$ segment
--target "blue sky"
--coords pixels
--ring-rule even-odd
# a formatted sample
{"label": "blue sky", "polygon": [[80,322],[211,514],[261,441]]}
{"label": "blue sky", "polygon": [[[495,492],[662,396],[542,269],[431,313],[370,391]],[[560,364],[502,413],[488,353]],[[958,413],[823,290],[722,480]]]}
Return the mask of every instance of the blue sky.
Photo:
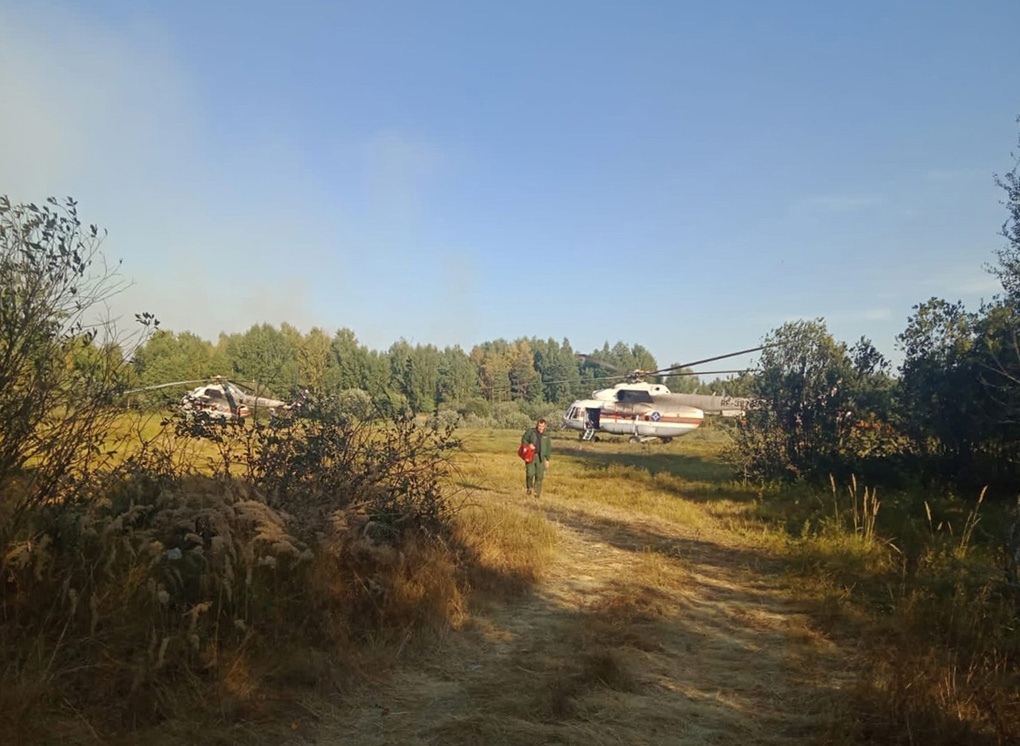
{"label": "blue sky", "polygon": [[1005,213],[992,175],[1011,169],[1017,138],[1020,3],[1010,0],[966,2],[634,2],[563,0],[551,2],[220,2],[96,0],[89,2],[0,2],[0,191],[18,202],[72,194],[84,218],[110,230],[103,249],[135,284],[114,301],[114,313],[154,312],[170,330],[191,330],[209,339],[262,322],[353,329],[364,344],[382,350],[398,339],[464,347],[499,337],[566,337],[583,352],[617,340],[645,345],[662,365],[749,347],[787,319],[824,317],[837,339],[868,337],[891,358],[912,305],[935,295],[975,306],[998,289],[982,266],[993,259]]}

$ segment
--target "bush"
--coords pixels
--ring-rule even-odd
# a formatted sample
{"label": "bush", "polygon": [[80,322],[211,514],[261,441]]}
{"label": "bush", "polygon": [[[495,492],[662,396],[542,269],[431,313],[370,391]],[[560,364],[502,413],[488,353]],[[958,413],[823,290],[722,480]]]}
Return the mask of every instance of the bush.
{"label": "bush", "polygon": [[55,199],[44,205],[12,205],[6,197],[0,197],[0,551],[5,551],[35,509],[62,498],[102,462],[102,444],[113,415],[109,406],[121,390],[125,369],[112,326],[94,319],[105,300],[118,289],[116,276],[107,269],[99,250],[101,235],[96,225],[83,230],[72,199],[59,206]]}
{"label": "bush", "polygon": [[470,416],[474,416],[480,418],[485,418],[491,416],[491,408],[488,402],[483,399],[475,398],[465,402],[456,409],[465,419]]}
{"label": "bush", "polygon": [[558,405],[543,402],[529,405],[526,409],[526,413],[532,423],[541,418],[546,420],[550,429],[558,428],[562,422],[564,408]]}
{"label": "bush", "polygon": [[337,397],[337,404],[339,411],[359,420],[367,420],[372,418],[376,411],[375,406],[370,395],[362,389],[347,389],[340,392]]}
{"label": "bush", "polygon": [[433,416],[435,424],[438,428],[444,429],[448,428],[452,430],[460,425],[462,421],[461,415],[455,410],[440,408]]}
{"label": "bush", "polygon": [[[219,428],[204,440],[221,454],[214,474],[196,474],[186,453],[193,440],[182,425],[168,420],[166,430],[117,467],[79,483],[76,496],[34,510],[31,533],[5,547],[0,652],[7,665],[0,674],[0,716],[13,733],[21,733],[47,702],[69,701],[77,710],[104,711],[109,725],[142,724],[173,716],[186,692],[163,698],[185,679],[201,701],[223,687],[237,657],[293,647],[341,652],[367,636],[405,635],[409,629],[446,623],[460,615],[461,599],[455,555],[447,548],[450,511],[440,487],[448,472],[448,454],[457,444],[449,430],[403,418],[371,426],[343,415],[335,406],[309,400],[303,418],[281,423]],[[252,680],[245,689],[252,695],[264,683]]]}
{"label": "bush", "polygon": [[517,403],[511,402],[506,402],[494,405],[492,418],[497,428],[514,430],[526,428],[533,423],[532,418],[526,413],[521,410]]}
{"label": "bush", "polygon": [[[126,367],[118,349],[85,320],[115,286],[98,252],[99,230],[82,231],[72,201],[51,207],[15,206],[0,198],[0,661],[0,742],[58,741],[63,711],[100,730],[132,728],[182,715],[193,722],[206,704],[218,720],[237,702],[253,708],[264,681],[257,666],[291,646],[341,653],[366,636],[396,634],[455,618],[461,607],[455,554],[447,547],[450,510],[442,490],[455,440],[451,422],[416,423],[395,400],[389,420],[366,422],[353,405],[365,404],[358,391],[339,401],[305,398],[297,415],[266,422],[214,424],[206,418],[174,416],[154,439],[117,453],[118,398]],[[198,471],[196,452],[211,454],[210,471]],[[146,329],[155,320],[143,313]]]}

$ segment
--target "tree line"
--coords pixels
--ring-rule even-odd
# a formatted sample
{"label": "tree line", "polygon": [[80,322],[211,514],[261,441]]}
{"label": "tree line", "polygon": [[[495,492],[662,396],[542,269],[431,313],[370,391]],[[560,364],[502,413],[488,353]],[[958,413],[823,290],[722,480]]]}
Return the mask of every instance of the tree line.
{"label": "tree line", "polygon": [[[438,408],[471,409],[507,402],[558,405],[589,396],[594,389],[607,387],[622,379],[619,374],[595,359],[623,371],[659,369],[654,357],[642,344],[606,343],[587,357],[577,355],[569,340],[529,338],[488,340],[467,351],[459,346],[438,347],[399,340],[383,351],[372,349],[359,341],[354,331],[345,327],[332,334],[318,327],[304,333],[289,324],[256,324],[243,333],[221,334],[215,344],[192,333],[156,329],[132,355],[130,388],[136,388],[220,376],[255,383],[279,396],[291,396],[306,388],[328,396],[363,390],[377,407],[432,412]],[[677,390],[711,392],[725,383],[701,384],[696,377],[672,376],[666,381]]]}

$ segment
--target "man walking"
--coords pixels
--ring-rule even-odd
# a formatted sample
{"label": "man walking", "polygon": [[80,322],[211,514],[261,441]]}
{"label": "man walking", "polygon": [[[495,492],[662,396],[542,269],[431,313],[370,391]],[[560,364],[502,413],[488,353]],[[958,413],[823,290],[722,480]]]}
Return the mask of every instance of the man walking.
{"label": "man walking", "polygon": [[547,424],[545,419],[539,419],[534,427],[529,429],[522,435],[521,443],[534,445],[535,451],[534,457],[530,463],[526,463],[526,486],[528,495],[534,494],[538,498],[541,494],[544,475],[550,460],[551,450],[551,438],[545,433]]}

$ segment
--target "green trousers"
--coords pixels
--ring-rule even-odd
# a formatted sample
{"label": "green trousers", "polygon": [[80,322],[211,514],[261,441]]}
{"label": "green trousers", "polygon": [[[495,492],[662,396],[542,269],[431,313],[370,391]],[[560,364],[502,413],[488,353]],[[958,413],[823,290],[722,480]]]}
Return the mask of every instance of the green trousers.
{"label": "green trousers", "polygon": [[542,486],[545,470],[545,463],[537,459],[526,465],[526,486],[529,491],[533,490],[536,496],[541,496]]}

